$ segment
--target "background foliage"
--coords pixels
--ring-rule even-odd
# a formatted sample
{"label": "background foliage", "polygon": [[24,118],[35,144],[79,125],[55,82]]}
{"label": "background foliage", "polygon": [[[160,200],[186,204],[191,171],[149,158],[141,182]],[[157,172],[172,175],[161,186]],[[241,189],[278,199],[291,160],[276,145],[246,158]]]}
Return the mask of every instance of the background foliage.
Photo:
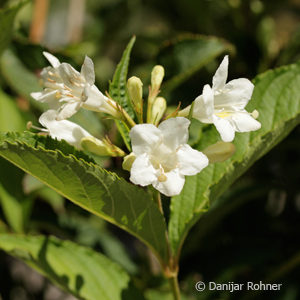
{"label": "background foliage", "polygon": [[[141,77],[146,92],[150,77],[150,71],[154,64],[161,63],[166,67],[166,77],[163,89],[170,105],[177,105],[178,100],[187,104],[199,94],[203,85],[210,82],[212,75],[224,53],[230,53],[229,78],[247,77],[252,78],[268,69],[296,62],[300,59],[299,27],[300,5],[298,0],[278,1],[242,0],[186,1],[175,0],[157,1],[126,0],[84,1],[50,0],[44,30],[40,36],[34,21],[34,7],[31,1],[19,7],[17,1],[0,1],[1,8],[13,7],[0,12],[0,28],[11,28],[1,32],[0,47],[2,54],[0,60],[0,131],[24,131],[28,119],[36,123],[42,107],[30,98],[29,93],[40,89],[35,73],[47,64],[40,52],[45,49],[55,53],[62,59],[78,67],[87,53],[95,62],[97,84],[101,90],[109,90],[108,80],[112,80],[115,69],[125,47],[134,33],[137,37],[131,56],[129,74]],[[300,206],[299,175],[300,164],[299,151],[299,126],[280,144],[258,162],[244,175],[204,214],[188,236],[182,252],[180,281],[183,292],[188,299],[263,299],[267,298],[293,300],[300,296],[299,284],[300,268],[299,218]],[[117,228],[82,210],[33,178],[0,158],[0,232],[7,232],[54,235],[62,240],[67,239],[96,250],[122,266],[132,278],[127,291],[123,291],[122,299],[169,299],[168,286],[157,270],[157,265],[151,256],[138,241]],[[0,256],[0,297],[8,299],[68,299],[68,295],[57,290],[47,281],[27,269],[24,265],[1,251]],[[284,288],[279,292],[264,294],[208,292],[197,293],[193,286],[198,280],[223,282],[272,281],[283,283]],[[118,136],[111,120],[100,122],[98,117],[88,111],[74,115],[74,120],[99,137],[106,132],[122,146],[122,138]],[[71,11],[72,3],[85,3],[84,20],[80,28],[72,27],[72,20],[80,21],[80,10]],[[117,171],[121,165],[120,159],[108,160],[96,159],[100,165],[112,171]],[[200,130],[195,122],[191,142],[197,145]],[[125,274],[119,286],[126,286],[128,279]],[[32,243],[27,245],[32,248],[32,265],[36,252]],[[79,288],[75,278],[70,287]],[[60,242],[50,241],[51,246],[55,248]],[[287,112],[293,113],[293,107],[286,106]],[[9,248],[9,241],[3,238],[2,242]],[[36,247],[44,242],[35,240]],[[284,116],[283,111],[279,110],[277,115]],[[164,199],[167,210],[169,200]],[[72,244],[66,243],[67,251]],[[13,254],[22,258],[22,253]],[[19,243],[27,243],[18,239]]]}

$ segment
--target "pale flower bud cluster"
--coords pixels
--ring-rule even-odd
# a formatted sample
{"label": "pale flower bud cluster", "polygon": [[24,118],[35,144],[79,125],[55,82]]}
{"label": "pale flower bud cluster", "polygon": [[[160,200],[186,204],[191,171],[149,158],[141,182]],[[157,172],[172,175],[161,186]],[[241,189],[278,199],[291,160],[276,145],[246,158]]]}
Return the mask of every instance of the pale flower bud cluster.
{"label": "pale flower bud cluster", "polygon": [[[218,163],[230,158],[235,153],[235,146],[230,142],[234,140],[235,132],[247,132],[257,130],[262,126],[256,119],[259,114],[255,109],[252,113],[246,112],[245,107],[251,98],[254,86],[248,79],[243,78],[232,80],[227,83],[228,65],[228,55],[224,58],[212,79],[212,87],[208,84],[204,86],[202,94],[198,96],[190,106],[179,111],[179,107],[169,115],[165,115],[167,108],[167,100],[159,95],[165,72],[163,67],[159,65],[153,67],[148,97],[143,97],[143,83],[138,77],[134,76],[128,79],[126,88],[128,97],[135,114],[134,119],[118,104],[112,99],[103,95],[95,85],[95,79],[93,63],[87,56],[79,73],[68,64],[59,62],[59,60],[49,53],[44,53],[52,66],[44,69],[41,74],[44,90],[37,93],[32,93],[32,97],[39,101],[48,103],[50,109],[41,115],[39,122],[47,129],[40,129],[58,140],[64,140],[77,148],[102,156],[124,156],[122,168],[130,172],[130,181],[135,184],[143,186],[151,185],[158,191],[167,196],[179,195],[185,183],[185,176],[192,176],[198,174],[210,163]],[[131,142],[132,151],[128,154],[116,146],[107,138],[97,139],[80,126],[66,119],[72,116],[81,108],[104,113],[125,123]],[[201,122],[214,124],[220,135],[222,140],[208,147],[201,152],[191,148],[188,144],[190,118],[195,118]]]}
{"label": "pale flower bud cluster", "polygon": [[127,84],[127,90],[133,107],[136,113],[138,118],[141,123],[143,122],[143,83],[138,77],[134,76],[130,78],[129,77]]}
{"label": "pale flower bud cluster", "polygon": [[151,75],[151,87],[153,91],[157,91],[159,90],[163,80],[165,74],[164,72],[164,68],[160,65],[156,65],[153,69]]}

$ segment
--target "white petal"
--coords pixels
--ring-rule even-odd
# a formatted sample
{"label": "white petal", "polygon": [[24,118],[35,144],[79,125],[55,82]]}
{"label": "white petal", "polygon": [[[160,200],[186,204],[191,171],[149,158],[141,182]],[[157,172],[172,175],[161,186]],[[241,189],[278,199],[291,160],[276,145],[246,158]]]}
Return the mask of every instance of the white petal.
{"label": "white petal", "polygon": [[[64,84],[73,89],[76,88],[76,87],[74,84],[75,80],[76,82],[82,78],[80,73],[73,68],[70,64],[66,63],[62,63],[59,67],[58,69],[59,73],[60,76],[63,81]],[[77,87],[78,88],[80,89],[80,87]]]}
{"label": "white petal", "polygon": [[205,85],[203,89],[203,94],[199,96],[195,99],[193,111],[193,117],[204,123],[211,123],[213,122],[214,102],[214,93],[210,86],[209,85]]}
{"label": "white petal", "polygon": [[241,78],[230,81],[224,86],[224,91],[219,94],[215,95],[215,108],[225,108],[230,108],[234,110],[239,110],[243,109],[247,104],[251,98],[253,92],[254,86],[251,81],[245,78]]}
{"label": "white petal", "polygon": [[216,128],[220,134],[223,141],[225,142],[229,142],[233,141],[235,135],[235,131],[233,127],[229,121],[225,119],[224,119],[214,116],[214,124],[216,127]]}
{"label": "white petal", "polygon": [[91,86],[87,85],[84,90],[83,97],[87,99],[82,101],[82,106],[83,108],[94,111],[98,112],[102,112],[113,116],[117,118],[120,118],[120,111],[117,107],[117,103],[102,94],[95,85]]}
{"label": "white petal", "polygon": [[167,173],[164,174],[167,178],[167,180],[163,182],[157,181],[153,183],[153,187],[163,194],[170,197],[170,196],[174,196],[180,194],[185,182],[185,178],[184,176],[180,174],[178,169],[175,169]]}
{"label": "white petal", "polygon": [[148,156],[145,152],[144,154],[138,156],[134,161],[131,168],[130,173],[131,175],[129,180],[135,184],[138,184],[142,186],[145,186],[151,184],[157,180],[156,173],[156,171],[151,164]]}
{"label": "white petal", "polygon": [[79,102],[68,102],[62,105],[60,110],[57,116],[57,120],[62,120],[67,119],[74,115],[80,108],[81,107],[81,103]]}
{"label": "white petal", "polygon": [[50,109],[54,109],[55,110],[59,109],[61,105],[56,96],[57,91],[55,90],[50,89],[46,88],[43,92],[38,92],[32,93],[30,94],[32,98],[43,103],[47,103]]}
{"label": "white petal", "polygon": [[60,62],[56,57],[51,54],[47,52],[43,52],[43,54],[53,67],[55,68],[59,67],[60,63]]}
{"label": "white petal", "polygon": [[136,155],[140,155],[146,153],[148,153],[161,141],[162,137],[161,132],[158,128],[151,124],[138,124],[140,125],[136,125],[131,129],[130,134],[131,141],[132,145],[132,149],[135,154]]}
{"label": "white petal", "polygon": [[215,75],[213,77],[213,87],[212,85],[213,90],[215,90],[222,89],[225,85],[227,79],[228,73],[228,63],[229,65],[228,55],[226,55],[223,59],[220,65],[216,71]]}
{"label": "white petal", "polygon": [[83,64],[81,68],[81,74],[85,79],[88,84],[93,85],[95,81],[94,65],[92,60],[87,56],[85,56],[85,59]]}
{"label": "white petal", "polygon": [[193,149],[187,144],[183,146],[177,151],[177,155],[179,166],[179,170],[182,175],[194,175],[198,173],[204,168],[208,165],[209,162],[207,157],[201,152]]}
{"label": "white petal", "polygon": [[231,118],[231,123],[236,131],[239,132],[246,132],[253,131],[257,130],[261,128],[261,123],[254,119],[250,114],[245,111],[243,112],[234,113]]}
{"label": "white petal", "polygon": [[171,118],[161,123],[158,128],[161,132],[163,136],[164,144],[170,148],[171,149],[176,150],[179,146],[187,143],[188,137],[188,128],[190,124],[189,120],[183,117],[177,117],[175,118]]}
{"label": "white petal", "polygon": [[92,136],[88,132],[78,125],[72,122],[66,120],[58,121],[56,120],[57,112],[53,110],[48,110],[40,116],[39,121],[42,125],[48,129],[51,137],[60,140],[66,140],[69,144],[73,145],[79,149],[81,149],[80,143],[82,138]]}
{"label": "white petal", "polygon": [[48,91],[47,89],[42,92],[34,92],[30,94],[32,98],[36,100],[42,102],[46,102],[51,101],[56,98],[55,97],[57,91],[55,90],[50,90]]}
{"label": "white petal", "polygon": [[107,102],[108,98],[101,93],[98,88],[94,85],[91,86],[87,85],[84,90],[84,94],[86,98],[86,99],[83,104],[84,108],[91,110],[100,112],[102,107],[105,106],[106,102]]}

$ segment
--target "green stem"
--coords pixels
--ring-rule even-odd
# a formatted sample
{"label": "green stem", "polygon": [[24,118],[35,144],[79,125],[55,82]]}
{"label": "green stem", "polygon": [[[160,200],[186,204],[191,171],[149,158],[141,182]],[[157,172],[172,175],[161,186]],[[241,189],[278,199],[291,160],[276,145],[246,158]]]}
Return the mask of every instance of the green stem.
{"label": "green stem", "polygon": [[[167,230],[165,233],[168,246],[169,265],[168,265],[166,271],[165,269],[165,274],[168,278],[170,286],[171,289],[174,297],[174,300],[180,300],[180,291],[178,281],[178,266],[177,261],[175,267],[174,264],[174,258],[173,258]],[[153,189],[154,193],[154,198],[162,215],[164,216],[163,206],[162,205],[161,196],[160,192]]]}
{"label": "green stem", "polygon": [[174,300],[180,300],[180,291],[179,287],[177,273],[176,275],[170,278],[169,277],[169,282],[172,292],[173,292]]}
{"label": "green stem", "polygon": [[136,124],[129,115],[123,108],[122,110],[123,120],[126,121],[124,122],[128,124],[126,125],[129,125],[130,128],[134,127]]}
{"label": "green stem", "polygon": [[154,197],[157,203],[159,209],[162,215],[164,216],[163,208],[162,205],[161,196],[160,192],[156,192],[156,196]]}

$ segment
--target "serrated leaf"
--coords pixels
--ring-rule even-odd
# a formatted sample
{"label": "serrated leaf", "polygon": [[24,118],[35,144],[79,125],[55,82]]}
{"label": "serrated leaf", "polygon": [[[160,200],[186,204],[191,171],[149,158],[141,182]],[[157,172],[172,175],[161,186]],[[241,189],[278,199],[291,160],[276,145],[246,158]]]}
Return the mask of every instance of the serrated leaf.
{"label": "serrated leaf", "polygon": [[167,245],[165,235],[166,226],[163,218],[154,202],[152,200],[150,194],[142,189],[119,178],[116,174],[110,173],[96,165],[83,159],[86,156],[81,152],[75,151],[73,147],[61,142],[28,133],[22,134],[5,134],[0,135],[0,155],[35,177],[78,205],[100,217],[116,225],[132,234],[138,238],[151,248],[161,262],[166,261],[167,257]]}
{"label": "serrated leaf", "polygon": [[187,35],[182,35],[175,39],[170,41],[166,46],[162,48],[158,56],[158,60],[161,65],[163,65],[166,70],[166,75],[169,77],[162,87],[162,93],[167,94],[185,81],[211,61],[226,51],[233,49],[233,46],[224,40],[214,37],[199,35],[185,34]]}
{"label": "serrated leaf", "polygon": [[[134,118],[134,112],[131,106],[126,90],[127,76],[130,57],[130,54],[135,41],[135,36],[133,36],[127,46],[123,53],[121,60],[118,65],[114,74],[113,79],[109,86],[109,93],[113,100],[120,104],[124,110],[128,113],[131,118]],[[131,151],[129,133],[129,131],[124,124],[120,121],[116,120],[116,124],[125,144],[129,151]]]}
{"label": "serrated leaf", "polygon": [[[300,121],[300,62],[293,65],[283,67],[270,71],[258,76],[254,81],[255,87],[252,99],[247,107],[247,111],[259,110],[259,120],[263,127],[257,131],[249,133],[237,133],[234,142],[236,148],[236,152],[232,158],[222,163],[211,164],[199,174],[197,176],[187,177],[186,183],[182,192],[179,196],[173,197],[171,201],[171,215],[169,225],[169,229],[170,239],[173,251],[178,255],[183,242],[189,230],[208,207],[209,203],[214,201],[241,175],[257,160],[283,139]],[[201,151],[207,146],[214,143],[219,139],[219,135],[213,126],[202,133],[202,137],[196,148]]]}
{"label": "serrated leaf", "polygon": [[129,281],[129,277],[121,267],[103,255],[90,249],[68,241],[60,240],[54,237],[0,234],[0,248],[12,255],[24,261],[30,266],[37,270],[56,284],[66,291],[81,299],[93,300],[97,299],[110,300],[114,300],[121,299],[122,290],[126,288]]}
{"label": "serrated leaf", "polygon": [[13,6],[8,8],[0,9],[0,33],[1,31],[0,38],[0,56],[3,51],[9,44],[12,36],[14,20],[16,15],[19,10],[27,1],[25,1]]}

